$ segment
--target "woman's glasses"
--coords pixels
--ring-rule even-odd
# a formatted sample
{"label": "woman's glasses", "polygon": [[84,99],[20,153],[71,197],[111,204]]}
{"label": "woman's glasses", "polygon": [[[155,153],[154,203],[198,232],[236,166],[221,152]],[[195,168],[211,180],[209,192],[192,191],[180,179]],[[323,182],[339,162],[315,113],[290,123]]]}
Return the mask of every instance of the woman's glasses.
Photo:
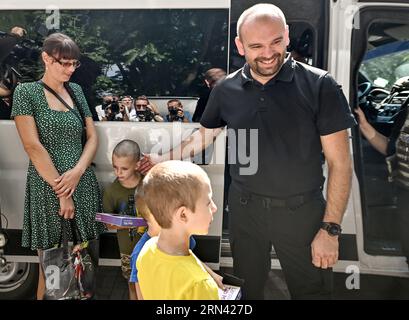
{"label": "woman's glasses", "polygon": [[68,68],[72,66],[76,69],[79,67],[80,67],[81,63],[79,60],[75,60],[72,62],[68,62],[62,61],[58,59],[53,56],[53,59],[58,63],[65,68]]}

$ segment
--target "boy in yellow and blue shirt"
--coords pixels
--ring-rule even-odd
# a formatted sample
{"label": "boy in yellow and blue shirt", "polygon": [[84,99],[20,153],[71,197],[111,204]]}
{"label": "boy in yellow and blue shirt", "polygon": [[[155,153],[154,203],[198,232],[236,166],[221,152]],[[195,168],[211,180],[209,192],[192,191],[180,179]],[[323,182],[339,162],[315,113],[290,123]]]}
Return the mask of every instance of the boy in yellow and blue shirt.
{"label": "boy in yellow and blue shirt", "polygon": [[136,266],[138,272],[139,288],[144,299],[151,300],[219,300],[218,285],[204,265],[189,248],[190,238],[193,234],[202,235],[207,234],[210,224],[217,209],[212,199],[212,192],[209,179],[206,173],[198,166],[189,162],[179,161],[168,161],[158,164],[151,169],[143,181],[142,188],[143,198],[161,229],[158,237],[153,237],[145,243],[137,259]]}

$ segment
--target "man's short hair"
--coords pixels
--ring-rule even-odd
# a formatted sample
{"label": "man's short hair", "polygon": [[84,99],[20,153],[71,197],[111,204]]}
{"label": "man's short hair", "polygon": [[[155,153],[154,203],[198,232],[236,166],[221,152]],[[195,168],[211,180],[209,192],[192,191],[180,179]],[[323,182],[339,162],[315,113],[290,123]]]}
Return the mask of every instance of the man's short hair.
{"label": "man's short hair", "polygon": [[133,100],[132,96],[126,95],[125,96],[121,96],[120,98],[121,102],[123,99],[130,99],[132,102]]}
{"label": "man's short hair", "polygon": [[144,95],[142,95],[137,97],[134,99],[134,105],[136,108],[137,101],[140,100],[146,101],[149,106],[149,101],[147,97]]}
{"label": "man's short hair", "polygon": [[241,39],[240,33],[242,26],[248,19],[253,18],[262,18],[271,17],[280,18],[286,26],[286,19],[282,10],[278,7],[272,4],[265,3],[261,3],[253,6],[244,11],[240,16],[237,22],[237,36]]}
{"label": "man's short hair", "polygon": [[208,177],[204,170],[197,165],[190,162],[175,160],[162,162],[156,165],[148,172],[143,181],[142,191],[143,197],[157,222],[163,228],[170,228],[172,224],[173,212],[183,206],[194,212],[196,203],[200,195],[203,191],[204,185],[203,180],[210,182]]}
{"label": "man's short hair", "polygon": [[219,81],[225,78],[226,74],[226,71],[220,68],[212,68],[208,70],[207,70],[204,75],[205,78],[208,82],[210,87],[212,87]]}
{"label": "man's short hair", "polygon": [[132,157],[135,161],[139,161],[141,156],[140,148],[138,144],[134,141],[126,139],[127,140],[123,140],[117,144],[113,150],[113,155],[117,156],[118,157]]}
{"label": "man's short hair", "polygon": [[171,99],[167,101],[167,105],[172,102],[177,102],[179,106],[183,108],[183,106],[180,100],[178,99]]}

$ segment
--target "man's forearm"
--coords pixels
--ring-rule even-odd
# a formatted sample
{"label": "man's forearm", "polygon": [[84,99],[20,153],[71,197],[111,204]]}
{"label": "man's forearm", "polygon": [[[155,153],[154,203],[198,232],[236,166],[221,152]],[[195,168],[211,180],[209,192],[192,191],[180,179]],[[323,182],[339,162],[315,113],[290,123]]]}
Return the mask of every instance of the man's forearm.
{"label": "man's forearm", "polygon": [[221,132],[223,128],[211,129],[207,129],[203,127],[196,131],[185,140],[178,146],[172,149],[161,157],[163,161],[170,160],[182,160],[193,157],[209,146],[213,142],[215,137]]}
{"label": "man's forearm", "polygon": [[327,197],[327,204],[325,214],[323,221],[329,222],[333,222],[341,224],[344,213],[346,209],[349,197],[351,187],[352,173],[352,169],[351,160],[348,156],[348,160],[344,162],[339,161],[335,164],[328,164],[328,174]]}

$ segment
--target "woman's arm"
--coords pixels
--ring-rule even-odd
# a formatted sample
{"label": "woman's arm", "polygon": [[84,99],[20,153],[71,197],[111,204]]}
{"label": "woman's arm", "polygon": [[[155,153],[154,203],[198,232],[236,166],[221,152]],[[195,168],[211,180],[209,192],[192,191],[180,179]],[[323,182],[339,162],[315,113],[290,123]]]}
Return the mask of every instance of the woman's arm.
{"label": "woman's arm", "polygon": [[[25,115],[14,116],[15,123],[19,134],[23,144],[23,146],[28,156],[39,174],[53,189],[58,184],[54,181],[59,178],[59,174],[54,165],[47,151],[39,140],[37,128],[33,117]],[[66,219],[72,219],[74,216],[75,210],[72,198],[60,199],[60,205],[59,214]]]}
{"label": "woman's arm", "polygon": [[82,175],[85,171],[91,164],[95,156],[98,146],[98,139],[94,123],[92,117],[86,117],[85,120],[86,124],[86,128],[87,140],[84,149],[80,158],[75,168],[79,169]]}
{"label": "woman's arm", "polygon": [[81,177],[84,173],[86,169],[90,166],[95,156],[97,150],[98,144],[98,139],[94,123],[91,117],[85,117],[86,124],[86,128],[87,140],[80,158],[76,165],[73,169],[69,170],[60,176],[59,178],[55,179],[56,184],[53,188],[56,193],[58,197],[64,197],[68,198],[72,196],[78,184]]}
{"label": "woman's arm", "polygon": [[14,118],[17,129],[25,150],[28,156],[39,174],[51,187],[55,187],[58,184],[54,181],[60,176],[53,163],[47,151],[44,147],[39,140],[37,128],[33,117],[25,115],[19,115]]}

